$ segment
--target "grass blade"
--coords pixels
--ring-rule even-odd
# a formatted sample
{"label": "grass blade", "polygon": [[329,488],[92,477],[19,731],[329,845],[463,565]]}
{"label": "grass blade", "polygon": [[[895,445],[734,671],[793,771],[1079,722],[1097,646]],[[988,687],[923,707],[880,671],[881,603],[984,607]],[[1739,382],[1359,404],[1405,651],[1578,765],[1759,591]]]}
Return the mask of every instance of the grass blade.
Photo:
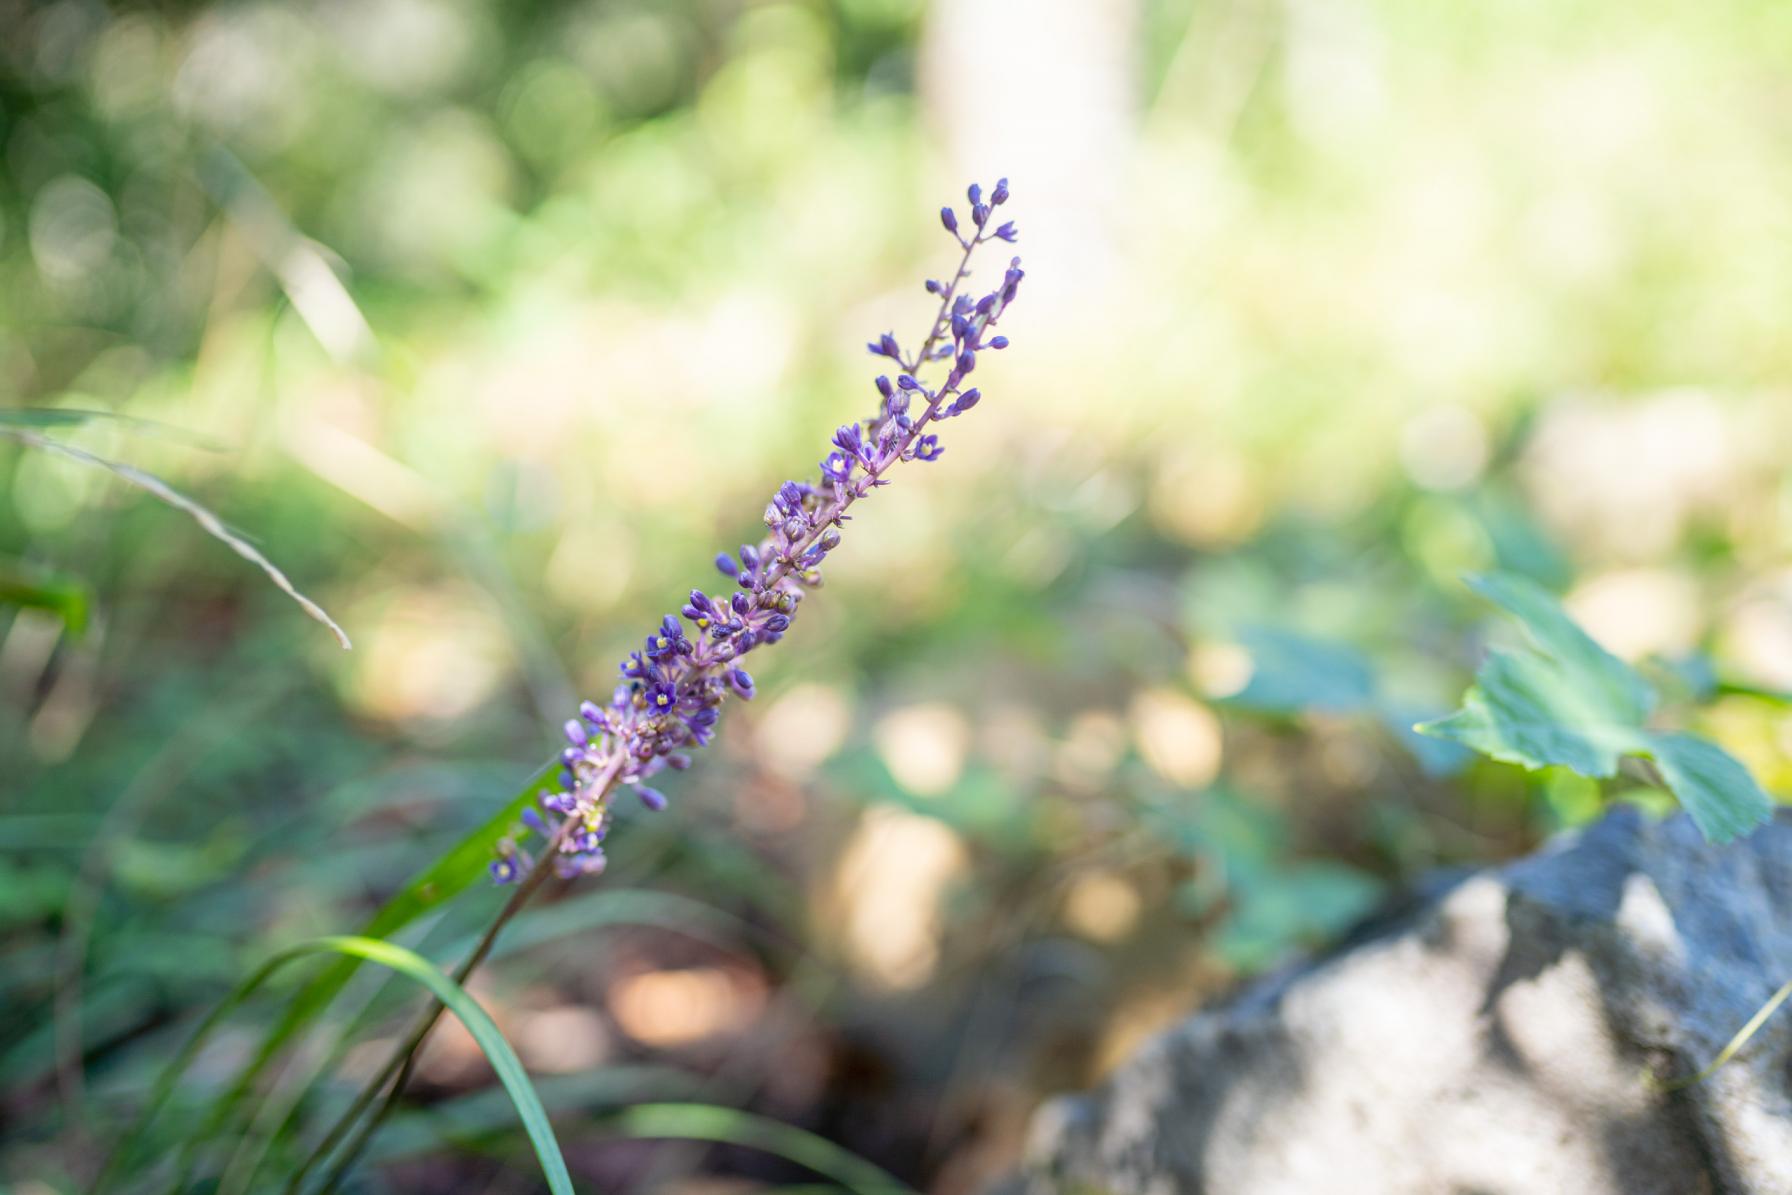
{"label": "grass blade", "polygon": [[328,628],[345,650],[353,646],[346,632],[315,602],[297,590],[285,574],[252,545],[228,529],[213,512],[177,491],[155,476],[128,464],[111,460],[19,427],[0,423],[0,434],[8,435],[27,445],[106,470],[189,515],[208,533],[240,556],[259,567],[278,588],[297,603],[308,615]]}
{"label": "grass blade", "polygon": [[814,1133],[762,1116],[716,1105],[688,1103],[640,1104],[598,1122],[607,1135],[637,1139],[682,1139],[743,1146],[780,1156],[861,1195],[908,1195],[912,1189],[879,1167]]}
{"label": "grass blade", "polygon": [[313,955],[332,953],[386,967],[421,984],[461,1021],[487,1058],[520,1117],[554,1195],[573,1195],[571,1180],[546,1113],[519,1059],[485,1010],[455,982],[419,954],[389,942],[358,936],[329,936],[300,943],[273,956],[233,990],[208,1015],[158,1079],[151,1093],[144,1119],[118,1147],[93,1189],[97,1193],[105,1190],[143,1140],[156,1112],[169,1101],[182,1075],[216,1027],[285,964]]}
{"label": "grass blade", "polygon": [[1737,1054],[1787,999],[1792,996],[1792,981],[1787,981],[1774,994],[1729,1041],[1710,1064],[1695,1073],[1672,1081],[1653,1080],[1656,1087],[1665,1092],[1675,1092],[1704,1082],[1734,1058]]}
{"label": "grass blade", "polygon": [[[465,836],[456,845],[404,885],[360,928],[359,937],[388,938],[485,877],[495,841],[518,820],[521,810],[551,788],[558,765],[542,768],[513,799]],[[186,1147],[188,1153],[221,1130],[272,1062],[299,1033],[328,1008],[353,977],[361,960],[345,956],[312,978],[297,991],[263,1039],[259,1049],[224,1092],[218,1096],[200,1130]]]}
{"label": "grass blade", "polygon": [[8,558],[0,558],[0,604],[43,609],[60,618],[69,636],[80,637],[88,624],[91,605],[91,594],[86,585],[74,577],[54,574],[28,567],[23,562]]}

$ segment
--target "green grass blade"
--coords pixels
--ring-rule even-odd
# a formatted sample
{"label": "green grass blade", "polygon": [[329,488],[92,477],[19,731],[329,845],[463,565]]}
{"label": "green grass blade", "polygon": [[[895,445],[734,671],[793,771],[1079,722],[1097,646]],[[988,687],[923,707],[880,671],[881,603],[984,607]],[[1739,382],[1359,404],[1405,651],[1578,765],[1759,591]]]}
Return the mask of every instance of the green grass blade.
{"label": "green grass blade", "polygon": [[[568,937],[616,927],[641,927],[661,929],[725,948],[738,941],[765,935],[763,930],[718,908],[684,896],[637,889],[596,889],[586,894],[551,905],[529,909],[515,917],[489,958],[491,962]],[[303,1098],[318,1076],[331,1071],[373,1005],[349,1029],[341,1046],[312,1077],[289,1094],[285,1109],[268,1120],[275,1127],[258,1142],[245,1143],[254,1156],[243,1163],[243,1171],[252,1179],[260,1167],[259,1156],[289,1132]],[[537,1085],[545,1104],[551,1108],[563,1107],[576,1096],[565,1093],[563,1079],[550,1079]],[[473,948],[477,935],[468,935],[442,950],[431,949],[431,954],[449,958],[461,956]],[[381,1148],[368,1156],[382,1158],[392,1156],[391,1137],[396,1126],[390,1126],[383,1135]],[[659,1098],[696,1096],[697,1091],[656,1091]],[[606,1092],[619,1081],[616,1077],[593,1081]],[[422,1130],[413,1122],[400,1131],[415,1138]],[[447,1104],[431,1111],[447,1111]]]}
{"label": "green grass blade", "polygon": [[0,604],[44,609],[60,619],[70,636],[79,637],[88,625],[91,604],[91,593],[87,586],[76,578],[31,568],[21,561],[0,557]]}
{"label": "green grass blade", "polygon": [[546,1113],[519,1059],[488,1014],[461,987],[422,956],[394,944],[366,937],[332,936],[305,941],[278,953],[256,970],[211,1011],[155,1083],[144,1118],[113,1154],[93,1190],[103,1192],[141,1143],[157,1111],[169,1101],[182,1075],[216,1027],[285,964],[313,955],[331,953],[383,966],[418,982],[459,1019],[482,1050],[519,1115],[554,1195],[572,1195],[571,1180]]}
{"label": "green grass blade", "polygon": [[[370,1161],[385,1162],[451,1148],[458,1152],[484,1151],[493,1139],[510,1128],[514,1118],[502,1091],[488,1087],[393,1118],[366,1155]],[[686,1071],[664,1066],[620,1064],[580,1073],[539,1077],[535,1087],[549,1113],[566,1124],[565,1116],[576,1110],[623,1107],[645,1096],[659,1101],[697,1098],[703,1079]]]}
{"label": "green grass blade", "polygon": [[[358,937],[388,938],[485,877],[495,841],[509,830],[523,809],[551,787],[556,769],[550,766],[541,770],[514,798],[401,888],[360,928]],[[361,959],[347,956],[330,965],[299,988],[261,1042],[255,1054],[215,1101],[197,1133],[185,1144],[188,1153],[221,1131],[277,1056],[336,999],[355,974]]]}
{"label": "green grass blade", "polygon": [[598,1122],[607,1135],[638,1139],[685,1139],[743,1146],[779,1156],[861,1195],[909,1195],[912,1189],[879,1167],[815,1134],[763,1116],[714,1105],[687,1103],[640,1104]]}
{"label": "green grass blade", "polygon": [[1710,1064],[1695,1073],[1672,1081],[1653,1080],[1655,1087],[1666,1092],[1675,1092],[1704,1082],[1733,1059],[1754,1035],[1792,994],[1792,981],[1787,981],[1774,994],[1729,1041]]}

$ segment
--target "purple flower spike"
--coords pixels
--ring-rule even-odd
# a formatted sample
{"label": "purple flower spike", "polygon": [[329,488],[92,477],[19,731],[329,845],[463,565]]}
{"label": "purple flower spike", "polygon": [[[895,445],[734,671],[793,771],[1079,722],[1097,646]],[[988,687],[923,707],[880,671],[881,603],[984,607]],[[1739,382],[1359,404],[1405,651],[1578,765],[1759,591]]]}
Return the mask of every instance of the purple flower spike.
{"label": "purple flower spike", "polygon": [[888,331],[866,345],[872,354],[895,361],[901,373],[875,377],[879,406],[871,418],[837,428],[818,483],[784,482],[764,508],[765,537],[714,559],[717,570],[736,582],[726,600],[693,588],[677,615],[668,615],[621,664],[621,680],[607,708],[585,701],[565,728],[558,790],[543,793],[512,834],[500,842],[491,870],[494,880],[510,884],[536,863],[518,844],[523,834],[536,834],[553,846],[554,869],[564,877],[598,874],[607,866],[603,845],[614,815],[611,800],[615,786],[631,785],[648,809],[664,808],[667,797],[646,782],[663,770],[689,768],[692,751],[713,741],[724,700],[753,698],[755,682],[739,662],[746,654],[791,632],[803,599],[821,583],[824,562],[840,545],[852,504],[889,483],[895,466],[905,461],[937,461],[943,452],[937,424],[974,408],[982,399],[978,388],[959,389],[982,347],[1005,348],[1008,339],[993,333],[1024,278],[1018,257],[1009,263],[998,289],[980,297],[962,290],[975,251],[991,239],[1014,240],[1013,223],[988,231],[992,210],[1010,198],[1005,178],[987,196],[975,185],[966,190],[976,234],[962,235],[954,209],[941,209],[941,221],[964,251],[955,273],[926,283],[939,304],[924,338],[908,357]]}

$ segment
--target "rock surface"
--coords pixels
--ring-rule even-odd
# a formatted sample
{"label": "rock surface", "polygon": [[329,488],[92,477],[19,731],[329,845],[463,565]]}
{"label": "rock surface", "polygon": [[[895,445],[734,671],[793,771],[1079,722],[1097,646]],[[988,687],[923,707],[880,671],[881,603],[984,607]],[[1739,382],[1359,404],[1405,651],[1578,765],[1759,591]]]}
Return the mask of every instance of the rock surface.
{"label": "rock surface", "polygon": [[1546,1195],[1792,1194],[1792,1010],[1772,1018],[1733,1062],[1705,1083],[1669,1095],[1646,1081],[1647,1070],[1679,1076],[1704,1066],[1792,973],[1792,820],[1785,816],[1736,844],[1708,846],[1684,815],[1656,823],[1623,808],[1517,863],[1468,876],[1369,929],[1334,954],[1248,986],[1225,1005],[1196,1015],[1150,1043],[1094,1093],[1051,1102],[1035,1117],[1024,1170],[1003,1186],[1003,1195]]}

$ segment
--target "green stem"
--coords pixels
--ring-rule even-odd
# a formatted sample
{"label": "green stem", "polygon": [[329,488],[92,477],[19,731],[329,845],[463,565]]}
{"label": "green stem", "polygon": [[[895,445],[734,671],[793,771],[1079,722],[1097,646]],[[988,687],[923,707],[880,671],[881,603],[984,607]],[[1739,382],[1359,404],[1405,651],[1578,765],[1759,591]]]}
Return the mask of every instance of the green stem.
{"label": "green stem", "polygon": [[[375,1130],[395,1106],[416,1065],[416,1055],[446,1008],[440,1000],[432,1000],[420,1015],[412,1031],[377,1074],[366,1083],[356,1097],[288,1181],[284,1195],[297,1195],[306,1177],[339,1146],[390,1080],[384,1101],[346,1147],[321,1189],[330,1192],[343,1177]],[[570,816],[563,821],[544,848],[530,872],[516,888],[473,949],[452,974],[456,984],[462,984],[488,957],[500,932],[553,873],[552,860],[576,823]],[[608,791],[619,769],[620,758],[599,778],[594,790],[601,796]]]}

